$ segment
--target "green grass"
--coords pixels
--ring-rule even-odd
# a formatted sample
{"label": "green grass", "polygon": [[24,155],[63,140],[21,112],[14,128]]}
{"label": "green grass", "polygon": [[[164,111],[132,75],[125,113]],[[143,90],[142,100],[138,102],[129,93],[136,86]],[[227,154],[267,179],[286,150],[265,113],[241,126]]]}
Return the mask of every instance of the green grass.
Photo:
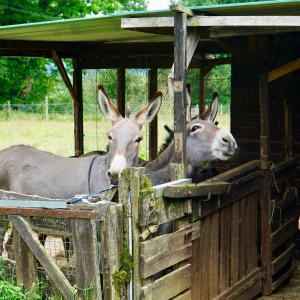
{"label": "green grass", "polygon": [[[0,150],[12,145],[21,144],[27,144],[42,150],[65,156],[69,156],[74,154],[74,139],[73,118],[70,114],[64,115],[55,114],[50,116],[47,122],[42,114],[22,113],[16,112],[6,113],[2,111],[0,114]],[[84,126],[84,130],[85,152],[96,150],[103,150],[106,148],[107,140],[106,134],[111,125],[109,121],[101,119],[93,120],[85,117]],[[165,124],[172,126],[172,119],[169,112],[164,109],[159,114],[158,124],[159,132],[158,136],[159,140],[159,146],[163,141],[166,133],[162,126]],[[219,113],[217,118],[220,127],[229,129],[230,125],[229,115]],[[144,139],[141,145],[140,153],[143,158],[146,158],[146,150],[148,141],[147,126],[143,130]]]}

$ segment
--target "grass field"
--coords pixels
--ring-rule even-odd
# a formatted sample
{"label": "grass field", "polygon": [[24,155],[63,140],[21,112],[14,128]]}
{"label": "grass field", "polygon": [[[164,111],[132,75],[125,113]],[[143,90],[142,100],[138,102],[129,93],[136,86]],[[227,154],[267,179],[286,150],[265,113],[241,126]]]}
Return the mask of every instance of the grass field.
{"label": "grass field", "polygon": [[[74,142],[73,119],[71,115],[52,115],[47,122],[43,115],[26,113],[13,113],[9,115],[0,115],[0,150],[12,145],[21,144],[25,144],[30,145],[42,150],[65,156],[69,156],[74,154]],[[106,132],[110,126],[110,122],[103,120],[87,120],[84,121],[85,147],[85,152],[92,151],[97,149],[104,150],[107,142]],[[164,124],[172,125],[172,120],[168,117],[171,115],[166,112],[161,112],[159,118],[159,144],[163,141],[165,134],[163,127]],[[229,129],[230,124],[229,115],[219,113],[217,118],[220,127]],[[143,132],[144,138],[141,149],[141,154],[145,159],[146,146],[148,142],[147,132],[147,128],[143,128]]]}

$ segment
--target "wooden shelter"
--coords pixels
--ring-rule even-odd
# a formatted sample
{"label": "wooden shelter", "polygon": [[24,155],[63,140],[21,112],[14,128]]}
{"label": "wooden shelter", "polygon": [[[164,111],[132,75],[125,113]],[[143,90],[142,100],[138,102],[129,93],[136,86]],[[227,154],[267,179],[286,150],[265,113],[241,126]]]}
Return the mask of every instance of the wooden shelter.
{"label": "wooden shelter", "polygon": [[[299,92],[300,66],[300,1],[274,1],[233,5],[184,8],[177,5],[165,11],[132,13],[85,19],[8,26],[0,28],[0,54],[4,56],[22,56],[53,57],[74,101],[75,136],[75,151],[77,156],[83,152],[82,84],[82,70],[86,68],[118,68],[118,105],[124,112],[124,69],[133,67],[150,68],[149,90],[151,95],[156,89],[156,68],[171,68],[174,61],[174,110],[176,151],[174,155],[183,172],[173,172],[184,177],[186,163],[185,158],[185,106],[186,72],[187,66],[203,68],[223,62],[208,59],[206,54],[226,53],[231,55],[232,71],[231,130],[240,148],[240,154],[227,167],[239,166],[198,186],[192,185],[166,186],[147,189],[144,181],[136,180],[142,177],[142,171],[133,169],[131,173],[132,213],[126,216],[132,226],[130,230],[124,222],[124,232],[131,231],[134,254],[133,281],[132,292],[135,298],[156,299],[163,292],[167,299],[250,299],[261,293],[269,295],[293,273],[293,256],[295,249],[293,238],[300,205],[297,201],[297,190],[300,186],[300,169],[295,166],[300,159],[300,131],[297,125],[300,114]],[[156,208],[157,218],[155,226],[173,220],[176,224],[176,231],[164,237],[155,237],[149,230],[149,217]],[[69,79],[63,67],[61,59],[67,57],[72,58],[74,67],[73,84]],[[151,127],[151,158],[156,156],[157,125],[155,121]],[[152,279],[152,275],[168,267],[173,268],[171,273],[159,279]],[[155,249],[159,242],[169,246],[171,250]],[[121,194],[120,201],[126,208],[127,195]],[[106,287],[110,285],[111,277],[107,277]],[[19,221],[10,218],[16,227]],[[180,248],[172,249],[172,242]],[[3,213],[9,214],[9,210],[2,209]],[[172,287],[163,291],[162,286]]]}

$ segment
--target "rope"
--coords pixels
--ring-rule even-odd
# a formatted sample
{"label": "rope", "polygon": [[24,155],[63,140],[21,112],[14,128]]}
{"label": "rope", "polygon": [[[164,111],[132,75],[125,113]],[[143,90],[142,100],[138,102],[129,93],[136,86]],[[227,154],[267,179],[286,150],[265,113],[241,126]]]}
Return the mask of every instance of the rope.
{"label": "rope", "polygon": [[272,176],[272,180],[273,178],[274,185],[278,194],[280,193],[275,177],[274,171],[273,170],[275,166],[274,162],[270,162],[270,169]]}
{"label": "rope", "polygon": [[100,195],[105,192],[109,191],[118,187],[117,185],[111,185],[110,187],[102,190],[91,193],[84,195],[83,195],[79,197],[75,197],[71,199],[67,200],[67,204],[71,204],[78,203],[85,199],[87,199],[92,196]]}

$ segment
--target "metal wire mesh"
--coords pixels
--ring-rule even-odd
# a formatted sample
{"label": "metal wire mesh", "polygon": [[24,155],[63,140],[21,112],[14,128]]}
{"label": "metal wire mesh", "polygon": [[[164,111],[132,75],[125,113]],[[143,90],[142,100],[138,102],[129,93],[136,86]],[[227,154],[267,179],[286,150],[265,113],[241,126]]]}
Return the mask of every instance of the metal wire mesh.
{"label": "metal wire mesh", "polygon": [[[35,230],[34,238],[39,240],[44,246],[46,251],[54,260],[56,264],[73,286],[75,285],[75,265],[71,237],[71,228],[69,219],[44,218],[38,217],[30,217],[30,223],[33,230]],[[16,285],[16,270],[15,253],[12,230],[12,227],[6,215],[0,215],[1,222],[0,227],[0,237],[4,236],[4,240],[0,238],[0,280]],[[41,299],[64,299],[56,288],[54,284],[46,273],[43,267],[37,262],[37,271],[38,277],[35,284],[35,293],[41,297]]]}

